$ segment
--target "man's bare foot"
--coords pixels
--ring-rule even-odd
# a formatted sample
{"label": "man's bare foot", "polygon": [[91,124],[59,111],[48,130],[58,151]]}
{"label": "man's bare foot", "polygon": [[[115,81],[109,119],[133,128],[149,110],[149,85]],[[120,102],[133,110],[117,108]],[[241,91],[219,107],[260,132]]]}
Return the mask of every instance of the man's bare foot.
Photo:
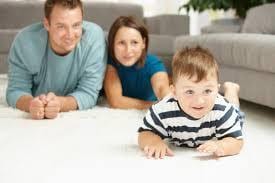
{"label": "man's bare foot", "polygon": [[239,105],[239,94],[240,88],[239,84],[232,82],[227,82],[229,81],[225,82],[224,81],[223,87],[222,85],[223,89],[224,95],[227,100],[231,103],[237,105],[239,107],[240,103]]}

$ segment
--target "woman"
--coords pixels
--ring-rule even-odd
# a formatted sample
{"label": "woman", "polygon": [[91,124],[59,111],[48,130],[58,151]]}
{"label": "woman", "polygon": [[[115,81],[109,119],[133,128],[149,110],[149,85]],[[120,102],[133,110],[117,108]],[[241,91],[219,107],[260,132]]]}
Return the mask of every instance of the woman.
{"label": "woman", "polygon": [[104,84],[104,88],[107,99],[111,107],[118,108],[126,108],[145,109],[150,107],[154,102],[163,97],[170,92],[168,76],[162,62],[154,55],[147,54],[149,40],[148,37],[148,32],[143,23],[139,22],[135,17],[121,16],[112,24],[108,37],[108,41],[109,45],[108,49],[109,53],[108,63],[106,73]]}

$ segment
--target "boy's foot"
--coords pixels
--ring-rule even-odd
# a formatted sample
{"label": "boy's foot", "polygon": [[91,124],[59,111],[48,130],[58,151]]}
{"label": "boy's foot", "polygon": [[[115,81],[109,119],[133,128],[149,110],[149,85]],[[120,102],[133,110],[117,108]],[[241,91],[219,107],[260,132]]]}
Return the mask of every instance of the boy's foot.
{"label": "boy's foot", "polygon": [[231,93],[238,94],[240,90],[240,88],[239,84],[232,82],[227,81],[226,83],[225,81],[222,87],[223,87],[223,92],[225,93],[229,92]]}
{"label": "boy's foot", "polygon": [[224,82],[223,86],[224,96],[229,102],[239,107],[240,103],[239,105],[239,95],[240,87],[237,83],[231,82]]}

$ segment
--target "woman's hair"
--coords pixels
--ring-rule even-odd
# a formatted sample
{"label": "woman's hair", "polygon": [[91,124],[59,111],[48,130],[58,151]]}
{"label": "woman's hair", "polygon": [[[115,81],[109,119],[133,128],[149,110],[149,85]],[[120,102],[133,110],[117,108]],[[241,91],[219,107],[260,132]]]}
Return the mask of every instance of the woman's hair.
{"label": "woman's hair", "polygon": [[196,82],[200,82],[201,80],[206,79],[209,74],[214,74],[217,76],[217,80],[219,80],[219,72],[218,65],[215,59],[211,53],[206,49],[204,49],[200,47],[195,47],[197,48],[185,48],[181,50],[177,51],[173,58],[172,65],[172,79],[174,84],[177,80],[179,76],[186,76],[190,78],[195,77],[197,78]]}
{"label": "woman's hair", "polygon": [[83,16],[83,5],[81,0],[46,0],[45,4],[44,5],[44,11],[45,17],[49,20],[50,20],[50,16],[54,7],[54,6],[59,5],[65,8],[72,9],[77,8],[75,7],[80,7],[82,14]]}
{"label": "woman's hair", "polygon": [[145,49],[143,49],[141,56],[137,63],[138,63],[139,66],[143,66],[145,62],[147,52],[148,48],[149,40],[147,28],[145,27],[144,23],[140,21],[134,17],[130,16],[119,16],[112,25],[109,32],[108,37],[108,45],[109,43],[108,50],[110,55],[112,59],[113,60],[117,63],[119,63],[115,56],[114,47],[115,38],[116,34],[121,27],[127,27],[135,29],[140,33],[143,40],[145,40]]}

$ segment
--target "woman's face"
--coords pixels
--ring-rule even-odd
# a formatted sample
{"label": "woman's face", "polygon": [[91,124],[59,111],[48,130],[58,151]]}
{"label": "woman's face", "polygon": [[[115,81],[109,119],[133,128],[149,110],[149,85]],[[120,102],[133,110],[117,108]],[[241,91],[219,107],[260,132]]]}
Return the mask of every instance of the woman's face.
{"label": "woman's face", "polygon": [[121,27],[117,32],[115,36],[114,43],[114,50],[115,56],[119,63],[125,66],[131,66],[135,64],[140,58],[142,53],[145,48],[145,41],[142,37],[139,31],[133,28],[127,27]]}

